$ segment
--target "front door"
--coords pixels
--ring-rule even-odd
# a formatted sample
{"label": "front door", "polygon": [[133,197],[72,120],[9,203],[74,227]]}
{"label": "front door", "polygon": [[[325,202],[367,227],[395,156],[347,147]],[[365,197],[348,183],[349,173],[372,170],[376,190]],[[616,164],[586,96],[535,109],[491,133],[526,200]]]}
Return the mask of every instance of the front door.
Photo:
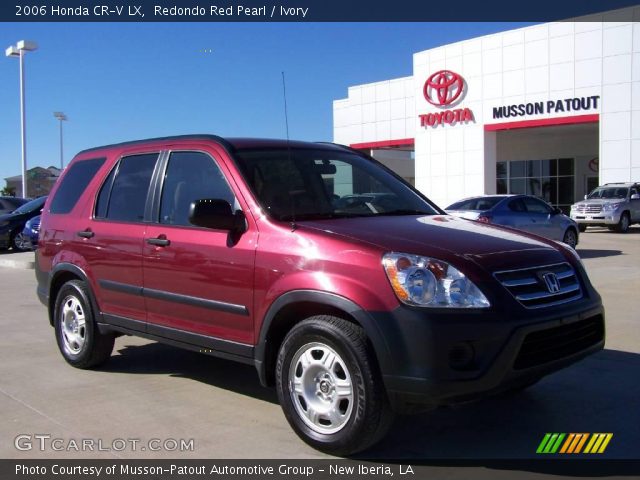
{"label": "front door", "polygon": [[192,202],[199,199],[225,199],[237,210],[240,206],[221,168],[212,155],[201,151],[176,151],[169,154],[162,184],[162,190],[155,220],[147,226],[143,251],[144,292],[147,308],[148,331],[158,335],[171,337],[190,343],[209,345],[215,349],[243,355],[253,340],[253,319],[252,314],[254,265],[257,231],[248,218],[249,228],[245,233],[235,236],[226,231],[197,227],[188,222],[189,209]]}

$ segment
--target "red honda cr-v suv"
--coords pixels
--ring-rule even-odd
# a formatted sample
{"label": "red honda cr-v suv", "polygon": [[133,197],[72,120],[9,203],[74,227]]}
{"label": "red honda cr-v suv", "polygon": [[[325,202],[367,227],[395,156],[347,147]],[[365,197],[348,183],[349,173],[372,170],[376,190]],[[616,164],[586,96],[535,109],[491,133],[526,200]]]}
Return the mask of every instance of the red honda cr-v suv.
{"label": "red honda cr-v suv", "polygon": [[75,157],[49,197],[43,212],[36,271],[39,297],[47,307],[60,350],[67,363],[80,368],[91,368],[108,360],[118,334],[136,335],[254,365],[263,385],[275,385],[286,417],[299,436],[313,447],[335,454],[352,454],[377,442],[390,425],[393,413],[462,401],[505,390],[521,388],[600,349],[604,346],[604,310],[575,251],[554,241],[449,216],[389,170],[361,153],[339,145],[252,139],[230,139],[201,135],[144,140],[86,150]]}

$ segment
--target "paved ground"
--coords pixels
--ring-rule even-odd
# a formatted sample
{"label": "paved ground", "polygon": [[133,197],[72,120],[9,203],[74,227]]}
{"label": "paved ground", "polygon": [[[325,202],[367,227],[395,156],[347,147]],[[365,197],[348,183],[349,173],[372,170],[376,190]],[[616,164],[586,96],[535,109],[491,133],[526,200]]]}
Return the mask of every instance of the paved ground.
{"label": "paved ground", "polygon": [[[43,307],[37,302],[33,270],[0,266],[0,352],[0,458],[269,458],[284,459],[327,458],[299,441],[284,419],[273,391],[261,388],[253,368],[130,337],[118,338],[112,360],[100,371],[80,371],[67,366],[59,354]],[[490,459],[535,458],[534,451],[545,432],[613,432],[614,437],[602,458],[640,459],[640,381],[640,227],[634,227],[626,236],[594,229],[582,235],[578,250],[594,284],[604,298],[607,316],[607,349],[573,367],[549,377],[525,392],[509,397],[499,397],[472,404],[399,419],[386,439],[367,454],[368,458],[434,462],[433,473],[439,478],[465,478],[488,475],[492,478],[514,478],[509,464],[496,468]],[[48,434],[64,441],[65,448],[71,439],[99,439],[109,447],[115,439],[126,439],[129,445],[123,452],[39,451],[38,440],[32,437],[33,449],[22,452],[13,443],[19,434]],[[150,439],[193,439],[194,451],[155,452],[139,450]],[[532,463],[518,478],[537,478],[548,472],[548,467]],[[9,261],[12,257],[28,264],[33,254],[4,254],[0,255],[0,261]],[[472,459],[473,468],[454,468],[458,459]],[[141,439],[137,452],[131,450],[129,439]]]}

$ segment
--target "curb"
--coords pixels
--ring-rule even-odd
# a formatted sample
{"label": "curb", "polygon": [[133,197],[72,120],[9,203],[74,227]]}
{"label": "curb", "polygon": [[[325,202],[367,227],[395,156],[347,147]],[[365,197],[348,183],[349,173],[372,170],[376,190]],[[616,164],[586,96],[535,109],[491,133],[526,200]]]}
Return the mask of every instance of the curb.
{"label": "curb", "polygon": [[13,254],[21,258],[5,258],[5,256],[0,256],[0,267],[31,270],[35,268],[35,260],[33,254],[29,257],[28,252],[21,254]]}

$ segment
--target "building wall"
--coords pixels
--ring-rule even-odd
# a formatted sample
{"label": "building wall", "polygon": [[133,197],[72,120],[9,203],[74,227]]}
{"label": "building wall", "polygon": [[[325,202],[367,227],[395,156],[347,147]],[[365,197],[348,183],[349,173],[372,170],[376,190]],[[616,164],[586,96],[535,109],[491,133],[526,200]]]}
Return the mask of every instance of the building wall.
{"label": "building wall", "polygon": [[414,95],[415,89],[413,77],[406,77],[369,84],[349,87],[347,99],[337,100],[333,102],[334,142],[348,145],[366,142],[384,141],[392,139],[400,139],[413,138],[415,134],[415,108]]}
{"label": "building wall", "polygon": [[[582,116],[586,114],[599,114],[599,139],[595,153],[599,158],[600,182],[640,180],[640,22],[640,7],[584,17],[578,22],[556,22],[499,33],[460,42],[413,54],[413,77],[351,87],[347,99],[334,102],[334,137],[336,142],[348,144],[415,138],[415,178],[417,187],[441,206],[463,197],[495,191],[495,162],[499,154],[496,133],[485,129],[486,125],[507,122]],[[467,95],[456,105],[447,108],[471,108],[474,116],[473,122],[420,127],[418,115],[443,110],[426,102],[422,91],[424,83],[431,74],[445,68],[464,76]],[[554,111],[505,119],[493,119],[493,107],[545,102],[599,96],[597,107],[586,111]],[[400,126],[400,99],[404,100],[404,130]],[[396,82],[393,98],[390,92],[392,82]],[[400,92],[399,83],[405,85],[404,97]],[[392,123],[392,109],[398,118]]]}

